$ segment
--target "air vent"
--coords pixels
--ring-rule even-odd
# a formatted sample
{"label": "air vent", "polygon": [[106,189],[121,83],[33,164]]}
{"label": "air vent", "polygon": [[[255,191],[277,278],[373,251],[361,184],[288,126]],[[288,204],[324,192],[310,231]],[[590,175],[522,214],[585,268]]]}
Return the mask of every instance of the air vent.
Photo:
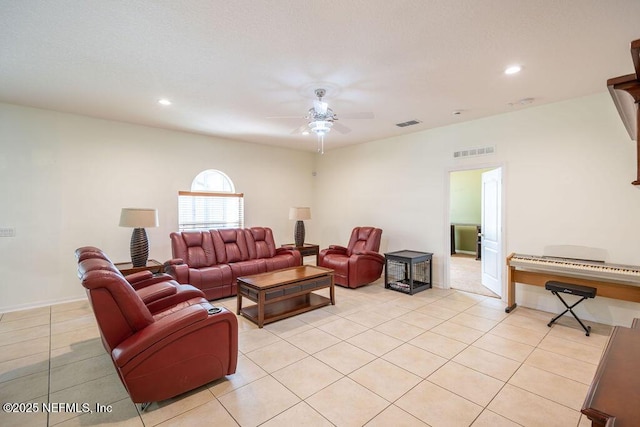
{"label": "air vent", "polygon": [[459,158],[472,157],[486,155],[495,154],[495,146],[488,146],[490,147],[473,148],[457,151],[453,153],[453,157],[457,159]]}
{"label": "air vent", "polygon": [[405,127],[415,125],[421,123],[421,121],[415,120],[411,120],[401,123],[397,123],[396,126],[401,127]]}

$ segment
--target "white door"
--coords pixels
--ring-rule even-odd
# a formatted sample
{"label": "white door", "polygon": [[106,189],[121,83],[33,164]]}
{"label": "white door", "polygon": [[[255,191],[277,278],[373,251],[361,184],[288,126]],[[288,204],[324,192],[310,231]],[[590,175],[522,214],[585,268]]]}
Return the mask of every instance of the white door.
{"label": "white door", "polygon": [[481,215],[481,243],[482,284],[496,294],[502,297],[502,283],[501,276],[502,272],[501,263],[502,258],[501,243],[501,167],[482,174]]}

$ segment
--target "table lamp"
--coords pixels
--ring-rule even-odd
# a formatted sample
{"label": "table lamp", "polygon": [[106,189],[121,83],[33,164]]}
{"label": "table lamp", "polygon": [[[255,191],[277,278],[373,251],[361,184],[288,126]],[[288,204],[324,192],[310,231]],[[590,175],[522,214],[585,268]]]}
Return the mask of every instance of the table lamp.
{"label": "table lamp", "polygon": [[157,209],[135,208],[122,208],[119,226],[124,227],[133,227],[134,229],[132,233],[130,245],[131,260],[134,267],[143,267],[147,264],[149,248],[147,236],[145,229],[147,227],[156,227],[159,225],[158,220],[158,214]]}
{"label": "table lamp", "polygon": [[304,245],[305,233],[305,229],[303,220],[307,220],[311,219],[310,207],[291,207],[289,213],[289,220],[296,220],[294,231],[294,239],[296,247],[300,247]]}

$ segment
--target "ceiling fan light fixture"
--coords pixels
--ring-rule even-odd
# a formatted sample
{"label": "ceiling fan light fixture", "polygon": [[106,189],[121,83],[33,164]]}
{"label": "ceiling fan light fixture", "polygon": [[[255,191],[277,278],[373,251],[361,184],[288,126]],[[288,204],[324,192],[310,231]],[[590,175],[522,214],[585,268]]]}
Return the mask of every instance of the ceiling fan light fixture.
{"label": "ceiling fan light fixture", "polygon": [[334,124],[330,121],[326,120],[317,120],[309,123],[309,126],[311,130],[319,136],[323,136],[328,133],[333,125]]}

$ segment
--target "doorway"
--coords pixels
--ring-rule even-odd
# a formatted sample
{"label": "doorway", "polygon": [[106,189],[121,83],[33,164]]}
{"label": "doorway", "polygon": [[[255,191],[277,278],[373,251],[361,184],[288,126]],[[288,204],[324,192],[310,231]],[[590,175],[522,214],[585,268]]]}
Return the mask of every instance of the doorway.
{"label": "doorway", "polygon": [[449,232],[450,255],[448,259],[448,283],[451,288],[482,295],[501,298],[502,294],[501,236],[502,226],[502,168],[496,166],[453,171],[449,172]]}

